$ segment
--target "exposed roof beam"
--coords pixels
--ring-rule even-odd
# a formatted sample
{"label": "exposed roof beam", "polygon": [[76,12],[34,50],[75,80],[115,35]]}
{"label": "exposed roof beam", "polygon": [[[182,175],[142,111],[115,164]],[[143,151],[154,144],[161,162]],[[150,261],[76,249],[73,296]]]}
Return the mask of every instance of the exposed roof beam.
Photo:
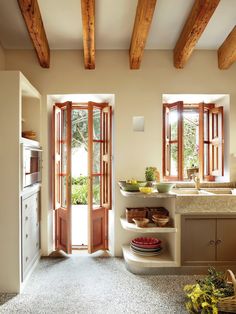
{"label": "exposed roof beam", "polygon": [[37,0],[18,0],[19,7],[20,7],[23,18],[24,18],[27,29],[34,46],[40,65],[44,68],[49,68],[50,62],[50,51],[41,15]]}
{"label": "exposed roof beam", "polygon": [[143,53],[148,35],[153,16],[156,4],[156,0],[139,0],[138,3],[136,13],[130,48],[129,54],[130,60],[130,68],[133,69],[139,69],[142,59]]}
{"label": "exposed roof beam", "polygon": [[95,69],[95,0],[81,0],[82,17],[83,31],[83,36],[84,56],[84,64],[86,69]]}
{"label": "exposed roof beam", "polygon": [[219,69],[228,69],[236,60],[236,26],[234,26],[234,27],[228,36],[218,50],[218,65]]}
{"label": "exposed roof beam", "polygon": [[174,66],[177,68],[183,68],[193,51],[196,44],[211,18],[220,1],[221,0],[195,0],[194,4],[189,15],[174,49]]}

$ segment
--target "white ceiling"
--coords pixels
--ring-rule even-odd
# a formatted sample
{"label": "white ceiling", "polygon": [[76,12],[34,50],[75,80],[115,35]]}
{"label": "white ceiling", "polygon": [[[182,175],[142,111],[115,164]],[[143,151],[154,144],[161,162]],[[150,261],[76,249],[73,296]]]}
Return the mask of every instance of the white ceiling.
{"label": "white ceiling", "polygon": [[[128,49],[130,44],[136,9],[138,0],[97,0],[95,13],[96,45],[96,49]],[[82,49],[82,34],[81,11],[80,0],[38,0],[39,5],[50,47],[52,49]],[[187,17],[195,0],[158,0],[146,47],[146,49],[173,49]],[[0,0],[0,41],[5,49],[33,49],[22,17],[18,5],[17,0]],[[217,49],[228,35],[236,23],[236,0],[221,0],[220,3],[196,47],[198,49]]]}

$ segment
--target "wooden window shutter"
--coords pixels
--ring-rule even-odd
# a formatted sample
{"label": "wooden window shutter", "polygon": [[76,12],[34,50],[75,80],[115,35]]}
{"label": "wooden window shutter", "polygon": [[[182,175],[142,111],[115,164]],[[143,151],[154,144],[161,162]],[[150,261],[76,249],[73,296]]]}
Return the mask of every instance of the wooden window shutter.
{"label": "wooden window shutter", "polygon": [[223,176],[224,174],[224,131],[223,112],[223,108],[221,105],[220,107],[216,107],[211,109],[209,109],[209,132],[210,152],[209,156],[210,164],[210,175],[213,176]]}
{"label": "wooden window shutter", "polygon": [[183,103],[184,102],[180,101],[175,103],[169,104],[164,104],[163,109],[163,175],[164,179],[171,180],[183,180]]}

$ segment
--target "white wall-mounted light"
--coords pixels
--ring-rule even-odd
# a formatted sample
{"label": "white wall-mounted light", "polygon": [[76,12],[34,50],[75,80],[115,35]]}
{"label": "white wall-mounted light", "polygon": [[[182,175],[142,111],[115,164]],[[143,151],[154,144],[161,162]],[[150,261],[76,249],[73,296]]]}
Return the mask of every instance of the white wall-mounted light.
{"label": "white wall-mounted light", "polygon": [[144,132],[144,117],[142,116],[133,116],[133,131],[138,132]]}

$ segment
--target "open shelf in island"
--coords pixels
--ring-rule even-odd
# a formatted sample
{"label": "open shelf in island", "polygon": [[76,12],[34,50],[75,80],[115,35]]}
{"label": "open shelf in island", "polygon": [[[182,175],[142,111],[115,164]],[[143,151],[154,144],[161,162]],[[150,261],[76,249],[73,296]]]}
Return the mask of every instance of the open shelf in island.
{"label": "open shelf in island", "polygon": [[164,249],[162,253],[159,255],[150,257],[146,256],[140,256],[132,252],[132,251],[129,245],[125,245],[123,246],[122,247],[123,255],[126,262],[129,266],[134,266],[143,268],[156,267],[175,267],[177,266],[177,262],[171,257],[171,255],[167,249]]}
{"label": "open shelf in island", "polygon": [[142,227],[138,227],[133,223],[129,223],[126,219],[125,217],[121,217],[120,219],[123,229],[134,232],[139,233],[172,233],[177,232],[177,228],[173,227],[158,227],[153,223],[149,223],[147,227],[141,228]]}

